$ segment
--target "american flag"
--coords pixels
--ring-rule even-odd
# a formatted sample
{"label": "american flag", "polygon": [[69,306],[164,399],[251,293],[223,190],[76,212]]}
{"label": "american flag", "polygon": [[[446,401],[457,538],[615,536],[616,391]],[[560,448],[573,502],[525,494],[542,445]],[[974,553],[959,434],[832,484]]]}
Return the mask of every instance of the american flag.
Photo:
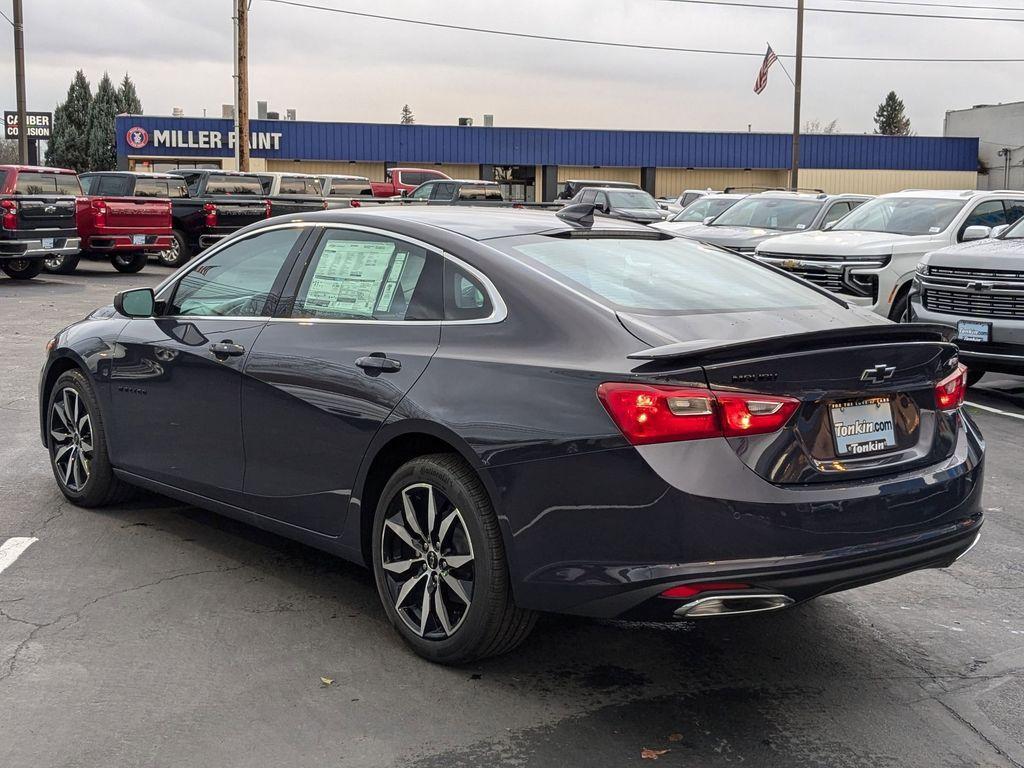
{"label": "american flag", "polygon": [[769,44],[764,59],[755,82],[754,89],[755,94],[759,94],[767,87],[768,72],[769,68],[777,61],[778,57]]}

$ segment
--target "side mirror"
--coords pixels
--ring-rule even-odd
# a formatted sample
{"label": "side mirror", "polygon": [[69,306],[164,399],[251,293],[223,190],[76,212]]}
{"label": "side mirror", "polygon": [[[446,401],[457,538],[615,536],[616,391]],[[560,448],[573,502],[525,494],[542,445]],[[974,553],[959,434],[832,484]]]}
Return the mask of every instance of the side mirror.
{"label": "side mirror", "polygon": [[823,231],[830,231],[835,225],[839,221],[836,219],[825,224],[822,228]]}
{"label": "side mirror", "polygon": [[712,216],[707,216],[702,220],[702,224],[706,226],[710,224],[716,217]]}
{"label": "side mirror", "polygon": [[114,298],[114,307],[119,314],[131,318],[139,318],[152,317],[155,309],[155,297],[152,288],[140,288],[117,293]]}
{"label": "side mirror", "polygon": [[989,238],[992,232],[990,227],[978,225],[966,227],[961,239],[964,242]]}
{"label": "side mirror", "polygon": [[996,238],[1003,234],[1010,226],[1009,224],[1003,224],[992,228],[989,236],[992,238]]}

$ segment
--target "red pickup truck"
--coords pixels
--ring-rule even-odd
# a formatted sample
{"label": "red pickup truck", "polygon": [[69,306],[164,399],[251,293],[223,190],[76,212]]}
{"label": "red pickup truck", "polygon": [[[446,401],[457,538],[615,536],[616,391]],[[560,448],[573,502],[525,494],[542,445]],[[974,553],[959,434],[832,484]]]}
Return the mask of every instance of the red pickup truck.
{"label": "red pickup truck", "polygon": [[384,197],[405,196],[424,182],[437,179],[447,180],[451,178],[442,172],[431,169],[398,167],[388,169],[385,174],[385,182],[371,182],[371,186],[374,197]]}
{"label": "red pickup truck", "polygon": [[[76,213],[77,228],[81,242],[81,254],[55,255],[44,261],[46,271],[69,275],[77,268],[80,257],[107,258],[119,272],[136,273],[145,266],[149,256],[170,248],[172,237],[172,217],[167,180],[140,178],[127,172],[98,177],[83,174],[80,178],[85,195],[78,198]],[[175,184],[184,185],[181,180],[168,176]]]}

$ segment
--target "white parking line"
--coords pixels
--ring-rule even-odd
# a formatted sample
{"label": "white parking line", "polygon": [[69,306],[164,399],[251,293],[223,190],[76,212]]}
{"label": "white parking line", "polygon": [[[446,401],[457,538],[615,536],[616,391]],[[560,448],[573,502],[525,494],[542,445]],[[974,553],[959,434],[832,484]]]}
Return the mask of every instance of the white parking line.
{"label": "white parking line", "polygon": [[995,408],[967,401],[965,405],[989,412],[1017,419],[1024,420],[1024,415],[1010,412]]}
{"label": "white parking line", "polygon": [[28,547],[39,539],[33,537],[13,537],[0,544],[0,573],[13,564]]}

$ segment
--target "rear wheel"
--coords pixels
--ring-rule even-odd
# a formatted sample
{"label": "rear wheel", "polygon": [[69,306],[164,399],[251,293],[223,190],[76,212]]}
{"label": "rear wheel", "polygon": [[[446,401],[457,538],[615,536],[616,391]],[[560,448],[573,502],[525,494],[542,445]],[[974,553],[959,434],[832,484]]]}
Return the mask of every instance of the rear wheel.
{"label": "rear wheel", "polygon": [[172,232],[172,240],[170,248],[158,253],[158,260],[164,266],[176,268],[187,262],[191,255],[187,241],[183,233],[177,229]]}
{"label": "rear wheel", "polygon": [[70,370],[60,375],[51,391],[48,401],[46,421],[47,439],[53,474],[62,493],[77,506],[94,507],[124,501],[134,489],[114,475],[107,451],[105,427],[99,407],[90,383],[79,370]]}
{"label": "rear wheel", "polygon": [[15,259],[0,262],[0,269],[9,277],[13,279],[31,279],[39,275],[43,268],[43,261],[40,259]]}
{"label": "rear wheel", "polygon": [[136,273],[142,270],[145,266],[148,260],[148,255],[144,252],[135,252],[131,253],[116,254],[111,257],[111,263],[119,272],[126,273]]}
{"label": "rear wheel", "polygon": [[53,255],[45,258],[43,262],[44,267],[47,272],[58,274],[71,274],[75,272],[80,261],[80,254],[66,255]]}
{"label": "rear wheel", "polygon": [[378,503],[373,530],[373,565],[378,592],[390,622],[420,656],[437,663],[457,664],[510,651],[525,639],[536,621],[535,613],[518,608],[513,601],[504,548],[495,512],[478,477],[457,455],[435,454],[414,459],[399,468],[387,484]]}

